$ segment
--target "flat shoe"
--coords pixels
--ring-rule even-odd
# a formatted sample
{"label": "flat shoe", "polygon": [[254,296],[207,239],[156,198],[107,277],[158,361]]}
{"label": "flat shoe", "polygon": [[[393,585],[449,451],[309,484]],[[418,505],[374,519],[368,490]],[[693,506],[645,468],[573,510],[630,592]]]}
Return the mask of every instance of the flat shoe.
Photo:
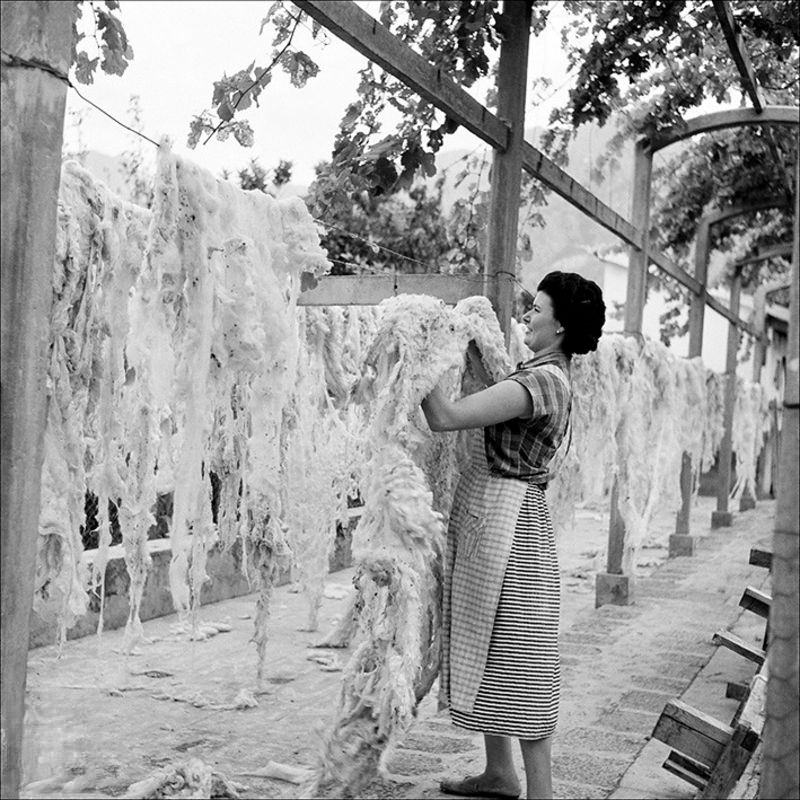
{"label": "flat shoe", "polygon": [[440,783],[440,790],[442,793],[468,797],[497,798],[501,800],[516,800],[520,797],[520,792],[514,793],[501,792],[489,789],[482,789],[476,782],[475,778],[466,778],[460,781],[450,780],[445,780]]}

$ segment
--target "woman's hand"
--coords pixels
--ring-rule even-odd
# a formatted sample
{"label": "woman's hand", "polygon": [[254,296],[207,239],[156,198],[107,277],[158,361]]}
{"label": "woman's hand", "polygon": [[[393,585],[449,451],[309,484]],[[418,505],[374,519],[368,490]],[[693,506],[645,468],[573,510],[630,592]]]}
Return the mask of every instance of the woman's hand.
{"label": "woman's hand", "polygon": [[473,377],[485,386],[491,386],[494,382],[484,366],[481,355],[475,340],[470,340],[467,350],[467,367]]}

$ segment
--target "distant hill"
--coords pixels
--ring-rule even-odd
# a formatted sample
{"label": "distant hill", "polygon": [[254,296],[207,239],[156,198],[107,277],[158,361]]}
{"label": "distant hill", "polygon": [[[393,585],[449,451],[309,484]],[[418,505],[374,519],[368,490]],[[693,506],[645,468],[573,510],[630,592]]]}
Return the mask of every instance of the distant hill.
{"label": "distant hill", "polygon": [[[586,253],[620,244],[618,239],[552,192],[547,206],[540,211],[546,223],[544,228],[529,226],[525,229],[531,237],[533,255],[531,261],[522,266],[522,280],[527,284],[535,283],[538,277],[558,264],[560,259],[569,260],[582,251]],[[605,128],[587,125],[582,127],[568,148],[569,164],[565,169],[569,174],[625,218],[629,218],[633,175],[633,152],[630,144],[621,155],[617,166],[600,184],[591,178],[590,167],[604,151],[614,131],[610,126]],[[447,170],[443,191],[443,205],[447,209],[459,198],[468,196],[471,184],[469,179],[456,188],[455,181],[463,166],[458,160],[469,154],[469,150],[444,150],[437,156],[437,168]],[[537,128],[526,130],[526,139],[536,146],[543,131]],[[491,152],[488,147],[477,154],[486,153],[485,185],[488,189],[488,175],[491,162]]]}

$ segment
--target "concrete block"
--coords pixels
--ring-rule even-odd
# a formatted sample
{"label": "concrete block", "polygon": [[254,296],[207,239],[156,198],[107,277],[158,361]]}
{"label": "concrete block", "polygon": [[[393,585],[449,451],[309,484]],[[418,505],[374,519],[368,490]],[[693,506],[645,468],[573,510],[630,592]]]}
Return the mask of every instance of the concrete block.
{"label": "concrete block", "polygon": [[717,529],[723,527],[731,527],[733,523],[733,513],[729,511],[712,511],[711,524],[711,529]]}
{"label": "concrete block", "polygon": [[668,557],[673,558],[681,556],[691,556],[695,555],[696,538],[687,534],[678,534],[676,533],[669,536],[669,548]]}
{"label": "concrete block", "polygon": [[596,592],[595,607],[598,608],[606,604],[621,605],[630,605],[633,601],[635,580],[633,576],[607,573],[598,573],[596,577]]}
{"label": "concrete block", "polygon": [[756,500],[750,495],[742,495],[739,502],[739,511],[742,512],[754,509],[756,506]]}

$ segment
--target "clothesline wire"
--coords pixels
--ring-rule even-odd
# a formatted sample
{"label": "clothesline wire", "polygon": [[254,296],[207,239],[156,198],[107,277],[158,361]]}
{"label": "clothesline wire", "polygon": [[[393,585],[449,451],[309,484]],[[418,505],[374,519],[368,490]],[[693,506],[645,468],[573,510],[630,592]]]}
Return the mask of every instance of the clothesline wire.
{"label": "clothesline wire", "polygon": [[36,59],[29,59],[11,54],[0,48],[6,65],[41,70],[54,76],[65,83],[84,101],[113,121],[130,132],[149,142],[158,148],[159,144],[148,136],[122,122],[113,115],[82,94],[72,82],[67,74],[46,62]]}

